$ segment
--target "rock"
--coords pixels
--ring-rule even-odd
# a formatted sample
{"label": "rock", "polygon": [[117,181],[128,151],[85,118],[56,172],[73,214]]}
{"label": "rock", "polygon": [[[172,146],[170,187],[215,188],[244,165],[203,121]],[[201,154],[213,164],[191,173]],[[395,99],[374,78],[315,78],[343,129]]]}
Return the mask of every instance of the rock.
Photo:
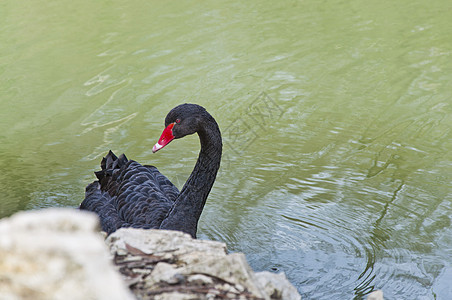
{"label": "rock", "polygon": [[112,264],[104,242],[98,232],[99,225],[96,217],[92,214],[71,209],[50,209],[41,211],[20,212],[9,218],[0,220],[0,287],[2,299],[133,299],[132,295],[125,286]]}
{"label": "rock", "polygon": [[196,275],[189,276],[187,281],[192,284],[197,285],[209,285],[213,284],[213,280],[212,278],[205,275],[199,274],[194,274]]}
{"label": "rock", "polygon": [[99,224],[96,216],[90,213],[72,209],[50,209],[40,211],[22,212],[0,221],[0,299],[137,299],[159,299],[164,300],[185,299],[300,299],[300,295],[282,274],[274,274],[267,272],[253,273],[242,253],[227,254],[225,243],[192,239],[190,235],[175,231],[134,229],[132,228],[120,229],[106,238],[99,233]]}
{"label": "rock", "polygon": [[276,274],[265,271],[254,274],[259,285],[271,299],[297,300],[302,299],[295,287],[289,282],[284,273]]}
{"label": "rock", "polygon": [[384,300],[383,295],[383,291],[379,290],[375,290],[377,291],[374,291],[367,296],[367,300]]}
{"label": "rock", "polygon": [[199,253],[208,253],[214,256],[226,256],[226,245],[220,242],[192,239],[190,235],[179,231],[157,230],[138,229],[128,228],[121,228],[109,236],[106,241],[109,244],[112,254],[124,252],[132,252],[129,250],[133,247],[144,254],[151,254],[159,256],[177,256],[180,260],[186,264],[195,263],[197,259],[200,259]]}
{"label": "rock", "polygon": [[[216,298],[229,299],[302,299],[296,289],[289,283],[284,274],[275,274],[264,272],[255,274],[251,269],[242,253],[226,254],[226,247],[223,243],[193,239],[187,234],[175,231],[122,228],[109,236],[106,241],[110,246],[110,250],[119,269],[127,281],[134,277],[136,281],[129,287],[139,299],[212,299]],[[149,275],[141,275],[146,273],[142,270],[152,270]],[[141,261],[132,258],[140,257]]]}
{"label": "rock", "polygon": [[209,257],[207,253],[201,255],[204,259],[195,264],[190,264],[185,267],[183,272],[189,274],[204,274],[214,278],[218,278],[232,286],[239,291],[246,291],[255,296],[256,297],[265,298],[265,295],[261,291],[259,287],[255,282],[254,274],[249,266],[243,253],[235,253],[225,256],[219,260],[216,256],[210,257]]}
{"label": "rock", "polygon": [[164,262],[160,262],[155,265],[155,266],[151,274],[150,273],[149,281],[157,283],[157,284],[164,283],[171,285],[181,283],[183,282],[184,278],[180,272],[181,271],[172,265]]}

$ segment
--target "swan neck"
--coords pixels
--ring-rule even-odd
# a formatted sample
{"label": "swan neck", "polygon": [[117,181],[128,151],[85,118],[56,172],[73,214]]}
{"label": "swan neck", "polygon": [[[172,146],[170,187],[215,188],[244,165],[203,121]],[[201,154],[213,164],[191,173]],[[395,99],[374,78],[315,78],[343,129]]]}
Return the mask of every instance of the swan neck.
{"label": "swan neck", "polygon": [[218,126],[214,119],[210,117],[212,119],[207,121],[205,125],[198,132],[201,145],[201,149],[197,161],[193,170],[183,187],[175,203],[168,216],[162,223],[161,229],[169,229],[180,230],[190,234],[192,237],[196,238],[196,234],[197,224],[211,189],[214,183],[220,165],[222,150],[222,145],[221,134]]}

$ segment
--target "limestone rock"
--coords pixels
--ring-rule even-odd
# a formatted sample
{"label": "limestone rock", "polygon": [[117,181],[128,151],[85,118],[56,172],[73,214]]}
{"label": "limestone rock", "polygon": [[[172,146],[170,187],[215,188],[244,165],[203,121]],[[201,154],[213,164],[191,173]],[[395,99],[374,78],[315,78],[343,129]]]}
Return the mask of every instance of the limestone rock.
{"label": "limestone rock", "polygon": [[50,209],[41,211],[20,212],[11,217],[0,220],[0,287],[2,299],[134,299],[127,289],[111,263],[103,240],[98,233],[98,222],[96,217],[92,214],[71,209]]}
{"label": "limestone rock", "polygon": [[130,228],[118,230],[105,239],[99,231],[99,224],[96,216],[90,213],[72,209],[51,209],[39,211],[22,212],[0,221],[0,299],[7,299],[114,299],[159,299],[163,300],[192,299],[301,299],[294,287],[290,285],[283,274],[277,275],[266,272],[254,274],[242,253],[227,254],[225,243],[192,239],[189,235],[175,231],[134,229]]}
{"label": "limestone rock", "polygon": [[284,273],[275,274],[267,271],[259,272],[255,274],[258,284],[261,288],[268,295],[273,299],[296,300],[300,300],[301,297],[295,287],[289,282]]}
{"label": "limestone rock", "polygon": [[139,229],[129,228],[121,228],[109,236],[106,241],[110,246],[111,253],[123,253],[130,252],[131,247],[137,249],[143,253],[148,254],[168,256],[176,256],[182,259],[184,263],[192,263],[199,258],[199,253],[208,253],[215,256],[226,256],[226,245],[220,242],[192,239],[190,235],[179,231]]}
{"label": "limestone rock", "polygon": [[383,297],[383,291],[379,290],[375,290],[377,291],[374,291],[367,296],[367,300],[381,300],[385,299]]}
{"label": "limestone rock", "polygon": [[110,235],[106,241],[109,245],[116,264],[126,280],[130,283],[130,288],[139,299],[262,299],[302,299],[297,291],[287,280],[284,274],[274,274],[267,272],[254,274],[242,253],[226,254],[226,248],[225,244],[217,242],[192,239],[189,235],[175,231],[123,228]]}

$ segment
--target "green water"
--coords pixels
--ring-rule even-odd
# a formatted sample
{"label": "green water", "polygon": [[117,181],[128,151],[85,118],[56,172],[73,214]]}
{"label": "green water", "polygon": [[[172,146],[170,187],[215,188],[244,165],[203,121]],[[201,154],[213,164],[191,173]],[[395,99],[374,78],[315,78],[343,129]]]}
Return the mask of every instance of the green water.
{"label": "green water", "polygon": [[385,299],[448,299],[452,294],[452,177],[452,4],[449,0],[415,1],[244,1],[240,2],[190,1],[6,1],[0,4],[0,218],[18,211],[58,206],[75,207],[83,200],[84,187],[93,180],[101,158],[110,149],[141,162],[155,165],[180,188],[191,171],[199,150],[198,137],[192,136],[172,143],[162,151],[152,155],[151,149],[161,133],[165,114],[178,103],[191,102],[203,105],[217,120],[223,133],[224,151],[222,167],[199,223],[200,238],[224,241],[231,251],[243,251],[255,270],[283,271],[306,299],[360,299],[374,289],[384,289]]}

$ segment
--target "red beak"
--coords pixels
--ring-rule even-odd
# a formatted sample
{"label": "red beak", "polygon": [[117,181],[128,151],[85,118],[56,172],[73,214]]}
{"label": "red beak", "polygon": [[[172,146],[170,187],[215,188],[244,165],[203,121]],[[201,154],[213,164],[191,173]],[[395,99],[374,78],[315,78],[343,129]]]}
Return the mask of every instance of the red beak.
{"label": "red beak", "polygon": [[160,138],[157,143],[153,146],[152,152],[154,153],[156,152],[167,145],[168,144],[175,138],[172,132],[172,129],[174,125],[174,123],[170,123],[164,130]]}

